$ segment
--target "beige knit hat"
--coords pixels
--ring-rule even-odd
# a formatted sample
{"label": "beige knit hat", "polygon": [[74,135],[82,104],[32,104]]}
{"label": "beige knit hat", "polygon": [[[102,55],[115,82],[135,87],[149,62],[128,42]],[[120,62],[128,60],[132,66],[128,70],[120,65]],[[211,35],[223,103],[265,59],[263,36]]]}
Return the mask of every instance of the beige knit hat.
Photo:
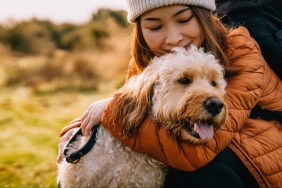
{"label": "beige knit hat", "polygon": [[127,0],[127,5],[128,15],[127,17],[129,22],[135,22],[135,19],[141,15],[142,14],[150,10],[161,7],[165,6],[178,4],[181,5],[194,5],[202,7],[212,11],[216,9],[215,2],[215,0]]}

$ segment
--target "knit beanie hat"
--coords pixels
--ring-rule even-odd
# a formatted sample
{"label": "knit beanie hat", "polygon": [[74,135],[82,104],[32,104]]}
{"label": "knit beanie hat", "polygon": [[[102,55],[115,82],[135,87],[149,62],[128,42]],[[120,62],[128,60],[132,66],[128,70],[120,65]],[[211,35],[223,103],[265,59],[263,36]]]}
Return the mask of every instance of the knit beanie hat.
{"label": "knit beanie hat", "polygon": [[129,22],[133,23],[137,17],[138,17],[142,14],[153,9],[170,5],[193,5],[202,7],[212,11],[216,9],[215,2],[215,0],[127,0],[127,5],[128,15],[127,17]]}

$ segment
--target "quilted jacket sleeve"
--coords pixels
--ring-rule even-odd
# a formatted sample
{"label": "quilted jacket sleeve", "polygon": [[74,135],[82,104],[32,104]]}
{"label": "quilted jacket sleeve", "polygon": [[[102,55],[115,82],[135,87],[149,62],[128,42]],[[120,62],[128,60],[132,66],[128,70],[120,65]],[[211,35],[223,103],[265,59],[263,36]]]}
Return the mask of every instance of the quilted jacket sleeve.
{"label": "quilted jacket sleeve", "polygon": [[[113,114],[118,107],[116,100],[120,96],[116,94],[104,113],[102,118],[102,122],[116,138],[126,145],[134,150],[148,155],[173,167],[181,170],[192,171],[201,167],[208,163],[221,151],[229,144],[237,132],[241,129],[248,117],[251,110],[260,99],[261,96],[266,96],[274,93],[274,100],[282,94],[275,94],[280,92],[274,88],[267,90],[267,85],[263,79],[266,78],[273,79],[273,85],[281,84],[277,77],[273,76],[272,72],[266,69],[267,66],[255,42],[249,37],[248,33],[245,29],[241,28],[228,35],[230,52],[229,55],[232,62],[232,66],[243,68],[243,71],[238,75],[228,80],[226,99],[229,111],[227,121],[221,130],[215,131],[214,138],[210,142],[205,145],[197,146],[190,145],[186,143],[179,143],[171,136],[170,136],[165,128],[156,124],[148,116],[136,135],[131,137],[126,137],[121,135],[121,126],[122,116],[119,121],[112,122],[109,114]],[[265,101],[260,101],[266,103],[269,99],[265,98]]]}
{"label": "quilted jacket sleeve", "polygon": [[265,65],[265,72],[263,81],[262,86],[264,88],[262,91],[261,96],[259,99],[258,104],[263,108],[264,108],[276,111],[282,111],[282,83],[280,79],[275,75],[271,68],[267,65]]}

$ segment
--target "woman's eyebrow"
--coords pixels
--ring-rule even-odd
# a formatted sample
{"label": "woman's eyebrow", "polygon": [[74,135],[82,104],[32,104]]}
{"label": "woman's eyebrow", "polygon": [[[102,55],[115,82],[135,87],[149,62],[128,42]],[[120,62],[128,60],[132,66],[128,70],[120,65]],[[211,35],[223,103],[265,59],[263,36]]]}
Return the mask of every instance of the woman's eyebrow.
{"label": "woman's eyebrow", "polygon": [[173,16],[174,17],[190,9],[188,6],[187,8],[185,8],[175,13]]}

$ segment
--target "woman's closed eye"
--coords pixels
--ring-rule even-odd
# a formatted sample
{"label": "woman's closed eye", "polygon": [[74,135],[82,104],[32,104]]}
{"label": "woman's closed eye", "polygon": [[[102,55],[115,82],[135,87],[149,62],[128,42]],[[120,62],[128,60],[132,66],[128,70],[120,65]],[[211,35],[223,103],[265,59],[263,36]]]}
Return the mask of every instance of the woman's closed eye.
{"label": "woman's closed eye", "polygon": [[[178,23],[183,24],[185,24],[189,22],[194,16],[195,15],[191,15],[190,17],[183,19],[179,20]],[[160,25],[158,26],[149,27],[148,29],[152,31],[156,31],[162,28],[162,26]]]}
{"label": "woman's closed eye", "polygon": [[195,15],[191,15],[191,16],[185,19],[180,20],[177,22],[182,23],[188,23],[194,16]]}
{"label": "woman's closed eye", "polygon": [[153,31],[161,29],[162,26],[155,26],[157,27],[154,27],[148,28]]}

